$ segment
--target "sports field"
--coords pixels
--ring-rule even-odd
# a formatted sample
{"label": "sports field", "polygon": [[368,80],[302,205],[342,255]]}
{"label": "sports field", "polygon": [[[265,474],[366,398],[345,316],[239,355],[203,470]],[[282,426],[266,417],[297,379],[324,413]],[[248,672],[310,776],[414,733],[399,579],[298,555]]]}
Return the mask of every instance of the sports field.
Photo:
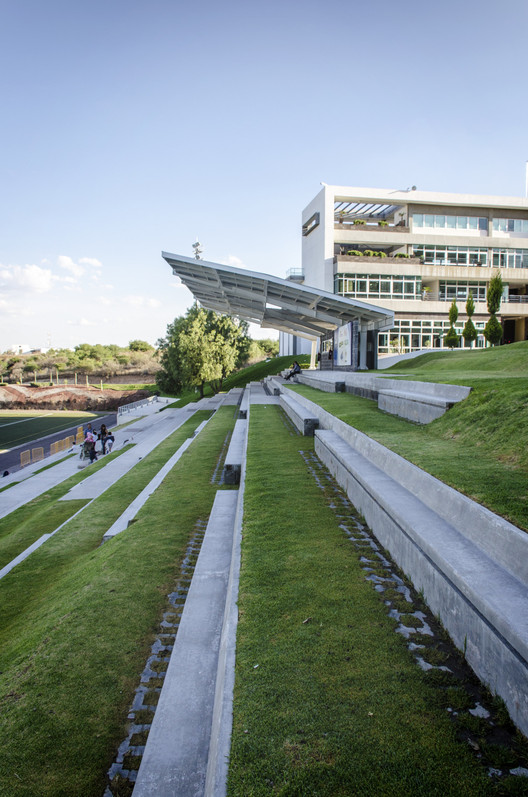
{"label": "sports field", "polygon": [[23,410],[2,410],[0,414],[0,454],[27,442],[31,442],[50,434],[85,424],[106,413],[81,412],[77,411]]}

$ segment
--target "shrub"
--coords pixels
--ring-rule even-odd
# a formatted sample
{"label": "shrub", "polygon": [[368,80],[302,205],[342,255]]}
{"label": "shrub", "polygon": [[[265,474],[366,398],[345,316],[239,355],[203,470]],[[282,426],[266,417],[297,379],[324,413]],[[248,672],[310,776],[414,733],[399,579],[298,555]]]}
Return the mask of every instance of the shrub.
{"label": "shrub", "polygon": [[374,253],[375,255],[376,256],[381,258],[386,257],[387,257],[387,254],[383,251],[378,251]]}
{"label": "shrub", "polygon": [[375,252],[372,250],[365,250],[363,253],[364,256],[368,257],[372,257],[376,256],[376,252]]}
{"label": "shrub", "polygon": [[388,226],[388,222],[385,220],[381,220],[378,222],[378,226],[383,227],[384,227]]}
{"label": "shrub", "polygon": [[455,348],[459,346],[459,337],[452,325],[444,337],[444,343],[451,349]]}
{"label": "shrub", "polygon": [[346,253],[350,256],[363,256],[363,252],[362,252],[358,250],[350,250]]}
{"label": "shrub", "polygon": [[396,253],[394,256],[394,257],[399,258],[409,258],[409,255],[406,253]]}
{"label": "shrub", "polygon": [[497,319],[495,315],[491,315],[484,329],[483,333],[486,339],[490,344],[494,346],[500,343],[503,334],[503,330],[501,325]]}
{"label": "shrub", "polygon": [[355,219],[353,223],[353,224],[357,226],[361,226],[366,224],[366,221],[362,219]]}

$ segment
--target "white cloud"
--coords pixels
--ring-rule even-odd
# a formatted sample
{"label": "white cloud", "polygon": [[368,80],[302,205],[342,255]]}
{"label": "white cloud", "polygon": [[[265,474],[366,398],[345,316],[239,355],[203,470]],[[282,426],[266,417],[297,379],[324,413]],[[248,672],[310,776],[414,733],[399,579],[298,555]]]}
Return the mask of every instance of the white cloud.
{"label": "white cloud", "polygon": [[58,265],[63,269],[67,270],[77,278],[81,277],[85,273],[85,269],[81,266],[73,261],[71,257],[62,255],[57,258]]}
{"label": "white cloud", "polygon": [[0,287],[7,290],[19,291],[23,291],[31,293],[45,293],[51,290],[52,284],[55,279],[50,269],[42,268],[36,265],[27,265],[23,266],[13,265],[0,266]]}
{"label": "white cloud", "polygon": [[103,267],[102,263],[98,260],[94,258],[88,258],[84,257],[86,258],[80,258],[79,261],[80,264],[91,266],[96,269],[102,269]]}
{"label": "white cloud", "polygon": [[142,296],[136,295],[130,295],[123,298],[123,303],[130,306],[135,307],[141,307],[156,308],[161,306],[161,302],[155,299],[151,298],[147,298]]}
{"label": "white cloud", "polygon": [[228,255],[227,261],[221,261],[222,264],[238,268],[248,268],[241,259],[236,256],[232,255]]}

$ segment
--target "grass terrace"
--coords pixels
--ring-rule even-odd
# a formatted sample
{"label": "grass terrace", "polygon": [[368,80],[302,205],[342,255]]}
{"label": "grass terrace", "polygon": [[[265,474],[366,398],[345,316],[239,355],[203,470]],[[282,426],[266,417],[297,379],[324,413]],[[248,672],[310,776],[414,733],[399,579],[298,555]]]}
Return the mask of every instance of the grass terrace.
{"label": "grass terrace", "polygon": [[382,795],[492,795],[494,786],[467,746],[457,742],[453,726],[437,692],[414,661],[387,610],[361,568],[360,556],[342,530],[343,514],[338,516],[305,465],[314,443],[288,430],[277,407],[253,406],[251,412],[239,606],[233,738],[228,785],[228,797],[264,797],[268,795],[367,795],[374,797]]}
{"label": "grass terrace", "polygon": [[234,424],[232,408],[221,409],[195,440],[125,532],[101,546],[102,535],[177,448],[209,413],[199,412],[31,556],[0,581],[0,698],[2,765],[0,769],[0,793],[6,797],[46,797],[101,795],[105,787],[105,774],[124,736],[127,713],[150,647],[152,636],[197,520],[208,518],[217,487],[211,484],[211,476],[226,436]]}

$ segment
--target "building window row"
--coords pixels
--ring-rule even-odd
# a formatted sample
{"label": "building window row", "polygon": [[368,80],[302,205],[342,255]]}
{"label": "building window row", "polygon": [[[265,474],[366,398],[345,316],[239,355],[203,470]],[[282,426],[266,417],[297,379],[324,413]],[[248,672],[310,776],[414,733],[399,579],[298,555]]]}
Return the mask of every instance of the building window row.
{"label": "building window row", "polygon": [[518,268],[528,268],[528,249],[492,249],[492,265],[497,267]]}
{"label": "building window row", "polygon": [[486,292],[487,282],[460,281],[440,281],[439,286],[439,301],[466,300],[471,294],[476,302],[486,302]]}
{"label": "building window row", "polygon": [[413,216],[413,228],[455,229],[460,230],[477,230],[488,231],[488,219],[483,217],[428,214],[415,214]]}
{"label": "building window row", "polygon": [[391,299],[420,299],[422,294],[422,276],[379,275],[339,273],[334,277],[334,293],[348,298]]}
{"label": "building window row", "polygon": [[425,264],[444,265],[481,265],[486,266],[488,263],[488,249],[477,247],[465,247],[434,245],[413,245],[413,256],[422,258]]}
{"label": "building window row", "polygon": [[[388,333],[380,333],[378,337],[378,354],[398,354],[430,348],[443,348],[443,337],[450,328],[450,322],[446,320],[416,319],[395,319],[393,328]],[[475,322],[478,336],[474,346],[483,348],[486,344],[483,332],[485,322]],[[458,334],[462,335],[462,331],[465,321],[455,323],[455,328]],[[462,337],[461,342],[462,347],[466,347]]]}
{"label": "building window row", "polygon": [[528,233],[528,219],[519,219],[493,218],[493,230],[503,232]]}
{"label": "building window row", "polygon": [[413,245],[413,255],[423,259],[424,264],[441,265],[472,266],[488,266],[512,268],[528,268],[528,249],[500,248],[489,249],[478,247],[463,247],[439,245],[421,245]]}

